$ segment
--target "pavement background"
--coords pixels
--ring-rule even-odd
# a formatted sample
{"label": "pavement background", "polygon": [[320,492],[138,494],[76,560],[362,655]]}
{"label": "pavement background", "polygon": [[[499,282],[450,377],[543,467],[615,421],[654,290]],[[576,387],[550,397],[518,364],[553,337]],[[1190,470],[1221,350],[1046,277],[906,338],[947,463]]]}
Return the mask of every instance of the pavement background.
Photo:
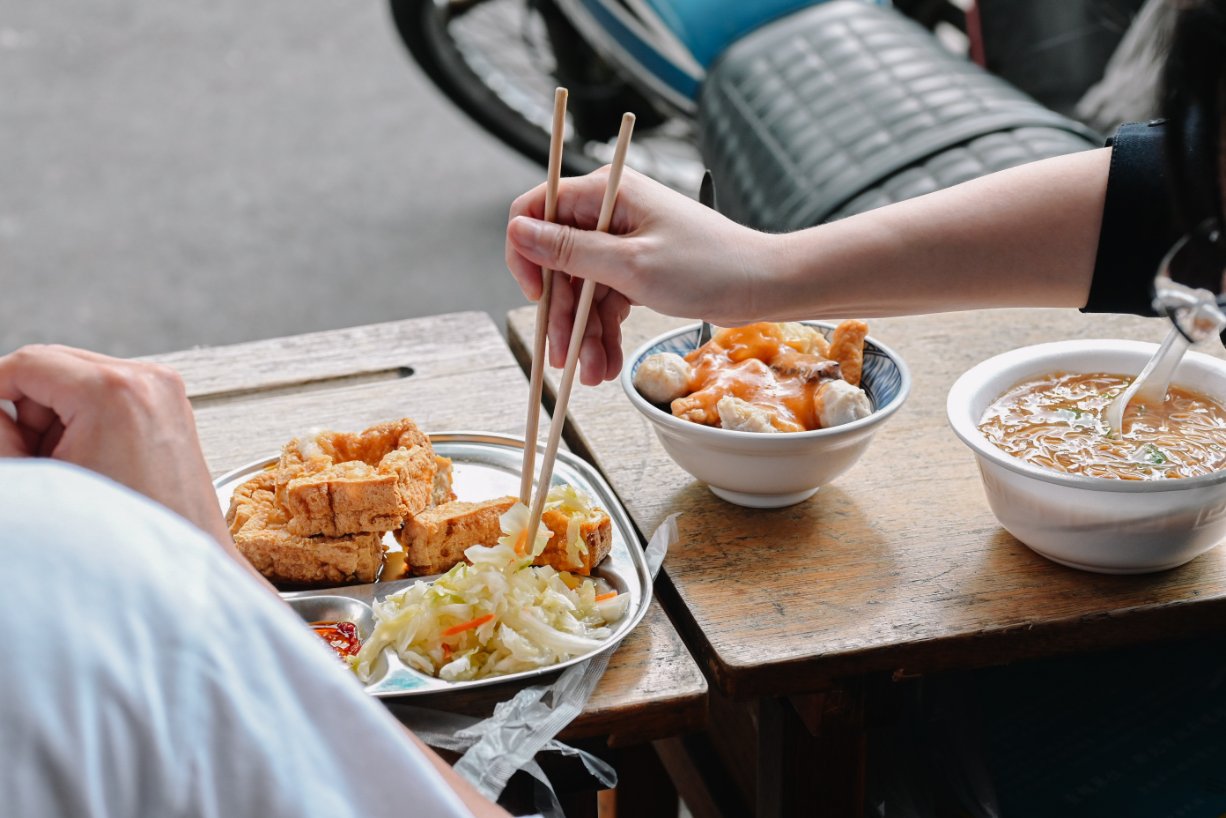
{"label": "pavement background", "polygon": [[472,308],[489,311],[501,327],[506,309],[524,303],[502,260],[506,215],[511,199],[543,178],[543,171],[485,134],[435,91],[407,55],[380,0],[300,0],[265,3],[213,0],[185,4],[111,0],[52,3],[0,0],[0,272],[0,354],[29,342],[61,342],[131,356]]}

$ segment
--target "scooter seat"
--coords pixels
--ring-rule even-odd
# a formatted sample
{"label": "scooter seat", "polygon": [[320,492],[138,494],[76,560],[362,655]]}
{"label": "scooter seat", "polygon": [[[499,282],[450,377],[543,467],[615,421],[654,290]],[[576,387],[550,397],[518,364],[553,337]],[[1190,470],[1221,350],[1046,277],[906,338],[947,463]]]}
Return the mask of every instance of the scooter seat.
{"label": "scooter seat", "polygon": [[719,58],[704,81],[699,104],[699,145],[717,184],[721,211],[744,224],[771,231],[795,230],[940,189],[1005,168],[1102,145],[1102,137],[1080,123],[1049,110],[1010,85],[944,48],[931,33],[892,9],[853,0],[833,0],[780,19],[739,40]]}

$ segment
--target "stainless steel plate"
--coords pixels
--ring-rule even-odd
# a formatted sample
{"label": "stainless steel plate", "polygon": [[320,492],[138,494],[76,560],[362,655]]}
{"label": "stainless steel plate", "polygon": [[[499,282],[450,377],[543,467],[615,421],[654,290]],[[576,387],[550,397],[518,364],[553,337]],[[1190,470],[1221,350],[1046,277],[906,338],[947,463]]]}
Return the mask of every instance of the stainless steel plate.
{"label": "stainless steel plate", "polygon": [[[632,595],[626,616],[617,624],[607,646],[614,647],[644,616],[651,600],[651,584],[643,550],[628,516],[611,489],[595,469],[574,455],[559,451],[552,484],[570,484],[589,494],[610,516],[612,523],[612,547],[609,557],[600,564],[593,574],[619,592]],[[436,452],[453,460],[453,487],[460,500],[476,501],[519,493],[523,439],[478,432],[448,432],[429,435]],[[364,642],[374,624],[371,603],[419,581],[431,582],[432,576],[281,594],[307,622],[328,619],[354,621]],[[448,682],[405,667],[390,649],[385,651],[367,691],[375,696],[386,697],[456,690],[545,675],[601,652],[597,650],[545,668],[472,681]],[[228,509],[233,490],[252,476],[277,462],[272,456],[227,473],[214,480],[221,508]],[[388,546],[399,548],[389,533]]]}

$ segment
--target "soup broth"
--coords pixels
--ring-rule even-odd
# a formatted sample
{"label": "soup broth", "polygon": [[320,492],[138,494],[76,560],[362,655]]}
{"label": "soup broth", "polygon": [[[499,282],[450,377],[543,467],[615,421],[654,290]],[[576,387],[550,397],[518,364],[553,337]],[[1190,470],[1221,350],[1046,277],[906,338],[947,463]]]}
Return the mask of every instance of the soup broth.
{"label": "soup broth", "polygon": [[1120,435],[1113,439],[1104,417],[1108,404],[1131,383],[1132,377],[1100,373],[1087,374],[1057,373],[1020,384],[1002,395],[987,409],[978,427],[995,446],[1028,463],[1070,474],[1119,479],[1142,480],[1190,477],[1208,474],[1226,466],[1226,408],[1211,399],[1172,385],[1165,402],[1157,406],[1134,399],[1127,408]]}

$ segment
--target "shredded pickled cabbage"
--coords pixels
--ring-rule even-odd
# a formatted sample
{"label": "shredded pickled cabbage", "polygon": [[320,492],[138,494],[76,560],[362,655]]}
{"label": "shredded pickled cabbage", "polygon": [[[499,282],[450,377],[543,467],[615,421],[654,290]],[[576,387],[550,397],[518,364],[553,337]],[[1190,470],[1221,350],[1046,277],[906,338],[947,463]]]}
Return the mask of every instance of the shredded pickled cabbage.
{"label": "shredded pickled cabbage", "polygon": [[[598,649],[613,632],[609,625],[621,619],[628,609],[629,593],[596,601],[599,592],[594,580],[530,564],[549,539],[549,530],[541,525],[530,549],[523,546],[528,509],[518,502],[501,519],[504,535],[494,547],[475,545],[464,551],[470,563],[460,563],[432,582],[421,581],[374,604],[375,629],[350,664],[362,681],[370,681],[378,658],[386,647],[393,649],[407,667],[451,681],[470,680],[545,667]],[[576,501],[566,492],[559,493],[559,506]]]}
{"label": "shredded pickled cabbage", "polygon": [[544,550],[549,541],[551,533],[545,525],[539,523],[531,547],[526,545],[526,531],[531,511],[522,502],[516,502],[499,518],[500,526],[503,533],[497,543],[510,547],[517,556],[526,555],[529,563]]}

